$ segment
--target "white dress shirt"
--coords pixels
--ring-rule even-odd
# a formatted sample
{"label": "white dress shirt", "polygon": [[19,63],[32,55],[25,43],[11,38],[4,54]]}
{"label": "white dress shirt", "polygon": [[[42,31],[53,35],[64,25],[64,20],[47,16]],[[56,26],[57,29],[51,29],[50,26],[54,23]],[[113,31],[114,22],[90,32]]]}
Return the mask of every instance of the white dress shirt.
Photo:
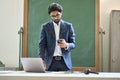
{"label": "white dress shirt", "polygon": [[56,45],[54,53],[54,56],[62,56],[62,54],[60,46],[57,45],[57,41],[59,38],[60,26],[60,21],[58,25],[54,22],[53,21],[54,27],[56,38]]}

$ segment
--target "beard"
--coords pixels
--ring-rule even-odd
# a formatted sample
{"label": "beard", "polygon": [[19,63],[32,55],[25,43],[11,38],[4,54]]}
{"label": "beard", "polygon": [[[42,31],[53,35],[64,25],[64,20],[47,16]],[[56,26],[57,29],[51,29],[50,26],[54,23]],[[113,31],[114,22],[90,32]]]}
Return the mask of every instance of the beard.
{"label": "beard", "polygon": [[61,19],[57,19],[53,20],[56,24],[58,24],[60,20]]}

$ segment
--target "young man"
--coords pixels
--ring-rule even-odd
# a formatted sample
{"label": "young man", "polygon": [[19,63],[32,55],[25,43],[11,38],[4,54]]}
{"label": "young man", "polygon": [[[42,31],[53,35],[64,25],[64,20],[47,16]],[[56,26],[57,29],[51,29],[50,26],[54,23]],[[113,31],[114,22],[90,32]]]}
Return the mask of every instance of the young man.
{"label": "young man", "polygon": [[44,23],[41,27],[40,39],[39,44],[39,54],[40,58],[42,58],[44,63],[46,66],[46,70],[49,71],[67,71],[72,69],[71,55],[70,50],[75,48],[75,35],[74,30],[72,24],[62,20],[61,18],[62,16],[62,6],[56,3],[53,3],[49,5],[48,9],[48,13],[50,16],[51,20],[48,22]]}

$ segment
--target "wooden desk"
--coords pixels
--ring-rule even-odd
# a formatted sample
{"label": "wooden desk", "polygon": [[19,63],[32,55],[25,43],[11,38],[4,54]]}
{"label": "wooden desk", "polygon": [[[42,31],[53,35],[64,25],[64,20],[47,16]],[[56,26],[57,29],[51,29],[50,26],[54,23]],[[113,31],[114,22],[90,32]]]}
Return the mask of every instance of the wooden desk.
{"label": "wooden desk", "polygon": [[120,73],[104,73],[100,72],[99,74],[93,74],[91,73],[87,75],[83,73],[79,72],[72,72],[74,73],[66,72],[54,72],[40,73],[30,73],[22,71],[0,71],[0,80],[120,80]]}

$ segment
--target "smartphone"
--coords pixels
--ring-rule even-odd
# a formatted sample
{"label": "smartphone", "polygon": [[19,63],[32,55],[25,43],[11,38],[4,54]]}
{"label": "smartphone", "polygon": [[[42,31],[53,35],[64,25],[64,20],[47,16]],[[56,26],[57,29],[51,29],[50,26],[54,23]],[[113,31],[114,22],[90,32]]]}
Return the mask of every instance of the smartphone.
{"label": "smartphone", "polygon": [[62,39],[57,40],[58,43],[61,43],[62,41]]}

